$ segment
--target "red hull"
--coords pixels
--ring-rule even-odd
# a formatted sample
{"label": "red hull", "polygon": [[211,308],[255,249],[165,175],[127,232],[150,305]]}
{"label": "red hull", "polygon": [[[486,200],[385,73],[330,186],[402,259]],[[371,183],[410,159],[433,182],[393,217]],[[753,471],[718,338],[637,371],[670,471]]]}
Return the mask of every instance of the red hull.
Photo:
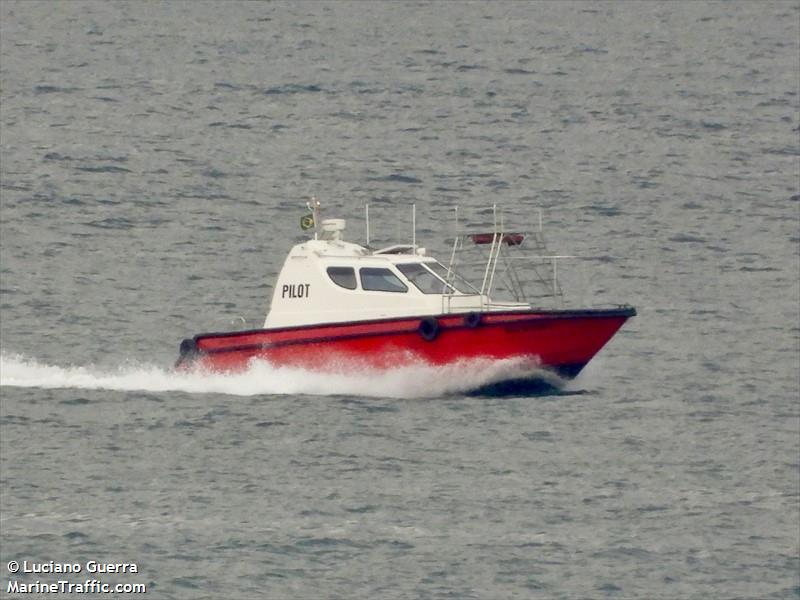
{"label": "red hull", "polygon": [[541,365],[571,377],[577,374],[635,312],[633,308],[569,311],[514,311],[464,315],[444,315],[434,318],[399,318],[383,320],[199,335],[181,345],[180,368],[193,367],[223,372],[245,370],[252,359],[264,360],[275,366],[289,366],[324,372],[340,371],[344,366],[388,369],[419,361],[435,365],[442,365],[470,358],[503,359],[521,357],[535,357]]}

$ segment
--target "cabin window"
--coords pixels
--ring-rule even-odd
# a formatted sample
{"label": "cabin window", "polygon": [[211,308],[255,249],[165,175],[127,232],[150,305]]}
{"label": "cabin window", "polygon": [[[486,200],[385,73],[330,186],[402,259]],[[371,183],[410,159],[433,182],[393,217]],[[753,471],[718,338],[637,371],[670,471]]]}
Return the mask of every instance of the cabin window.
{"label": "cabin window", "polygon": [[331,280],[337,285],[346,289],[352,290],[356,289],[357,285],[355,273],[354,269],[351,267],[327,267],[327,273]]}
{"label": "cabin window", "polygon": [[[406,264],[400,264],[396,265],[398,269],[408,280],[424,294],[443,294],[448,287],[444,282],[419,263],[410,263]],[[451,289],[448,293],[452,293]]]}
{"label": "cabin window", "polygon": [[362,290],[370,291],[403,292],[407,292],[408,288],[391,270],[384,268],[362,268],[359,270]]}

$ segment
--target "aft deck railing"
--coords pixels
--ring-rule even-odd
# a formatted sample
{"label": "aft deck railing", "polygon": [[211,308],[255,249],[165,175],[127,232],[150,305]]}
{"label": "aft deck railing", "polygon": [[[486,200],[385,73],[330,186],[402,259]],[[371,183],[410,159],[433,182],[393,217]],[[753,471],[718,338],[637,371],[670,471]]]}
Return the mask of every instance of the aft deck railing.
{"label": "aft deck railing", "polygon": [[[480,288],[473,289],[481,298],[481,310],[484,306],[486,298],[491,298],[498,277],[516,302],[529,303],[536,299],[550,299],[550,303],[559,307],[563,306],[563,292],[558,277],[558,261],[578,257],[550,253],[544,240],[542,211],[538,210],[538,228],[524,234],[505,226],[503,214],[493,205],[493,226],[490,232],[473,233],[459,230],[458,208],[455,209],[455,228],[447,280],[448,285],[456,287],[455,280],[459,269],[471,270],[474,276],[480,267]],[[461,261],[460,256],[465,253],[470,241],[477,248],[489,245],[488,256],[484,254],[481,261]],[[443,299],[443,309],[449,312],[453,302],[446,296],[459,296],[449,292]],[[511,249],[522,248],[532,250],[533,254],[517,254]],[[502,265],[498,271],[498,265],[502,260]]]}

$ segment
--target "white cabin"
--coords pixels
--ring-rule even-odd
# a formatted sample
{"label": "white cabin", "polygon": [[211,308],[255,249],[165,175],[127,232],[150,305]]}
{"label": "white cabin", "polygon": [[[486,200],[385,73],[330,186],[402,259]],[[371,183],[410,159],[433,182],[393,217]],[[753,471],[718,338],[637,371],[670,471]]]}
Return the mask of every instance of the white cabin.
{"label": "white cabin", "polygon": [[[272,328],[413,316],[423,316],[491,310],[489,297],[474,290],[456,289],[447,267],[425,254],[425,250],[411,245],[399,245],[375,251],[341,239],[346,223],[341,219],[329,219],[321,223],[321,237],[294,246],[286,259],[275,286],[270,309],[263,327]],[[521,307],[530,305],[523,303],[514,304]]]}

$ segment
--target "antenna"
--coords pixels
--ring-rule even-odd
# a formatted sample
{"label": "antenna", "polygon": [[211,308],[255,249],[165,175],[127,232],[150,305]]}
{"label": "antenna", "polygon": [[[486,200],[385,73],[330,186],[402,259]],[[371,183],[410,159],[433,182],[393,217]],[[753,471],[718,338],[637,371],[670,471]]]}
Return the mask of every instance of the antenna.
{"label": "antenna", "polygon": [[366,246],[369,247],[370,241],[370,237],[369,214],[369,205],[368,202],[365,206],[366,228]]}
{"label": "antenna", "polygon": [[414,253],[416,254],[416,207],[415,202],[412,206],[412,245]]}
{"label": "antenna", "polygon": [[454,268],[456,253],[459,242],[459,230],[458,207],[457,204],[454,208],[455,214],[455,227],[453,245],[449,266],[448,265],[447,284],[451,283],[455,279]]}

